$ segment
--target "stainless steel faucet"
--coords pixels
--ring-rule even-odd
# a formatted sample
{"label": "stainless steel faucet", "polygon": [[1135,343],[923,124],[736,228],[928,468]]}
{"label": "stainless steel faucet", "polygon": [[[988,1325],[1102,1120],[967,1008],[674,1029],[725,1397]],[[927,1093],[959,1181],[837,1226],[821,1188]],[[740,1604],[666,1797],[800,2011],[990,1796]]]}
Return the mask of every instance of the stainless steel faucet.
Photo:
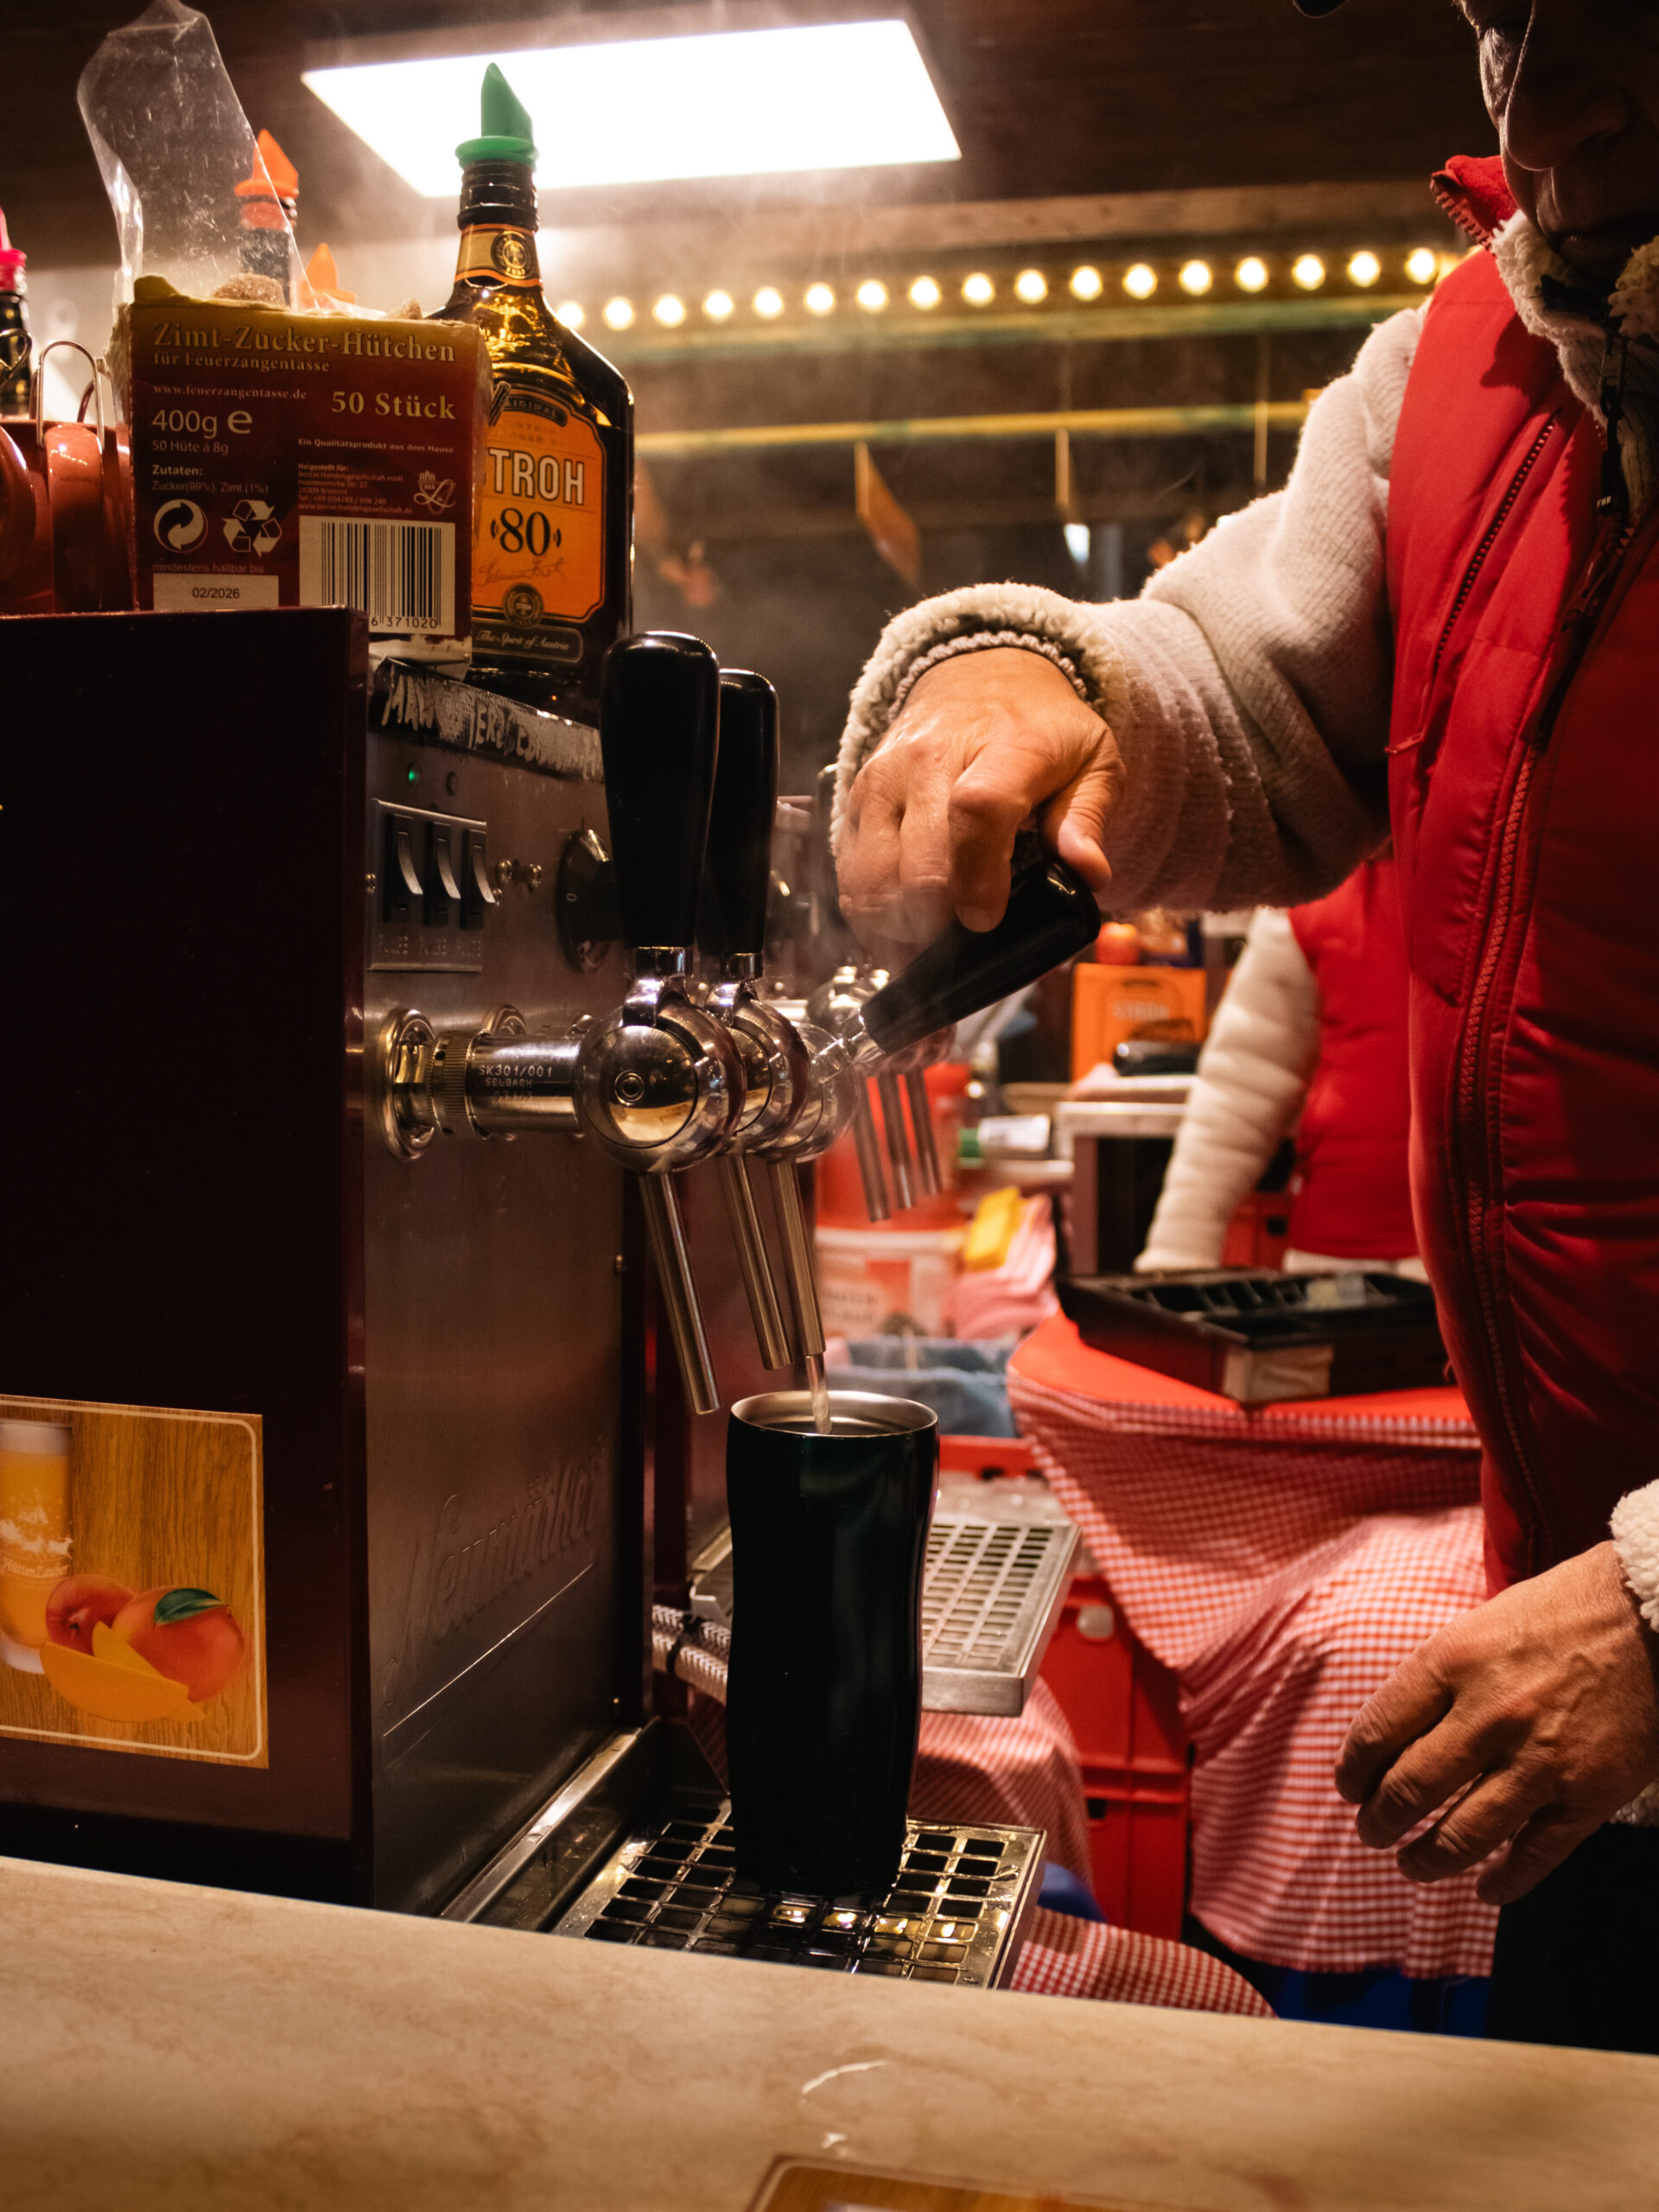
{"label": "stainless steel faucet", "polygon": [[[385,1144],[403,1159],[418,1159],[435,1142],[549,1131],[585,1134],[638,1178],[665,1313],[694,1411],[714,1412],[721,1401],[687,1244],[675,1178],[702,1160],[716,1160],[763,1362],[772,1370],[791,1364],[791,1350],[747,1163],[762,1162],[772,1185],[800,1356],[813,1374],[825,1351],[813,1255],[798,1171],[852,1128],[874,1219],[889,1211],[867,1084],[881,1085],[888,1153],[901,1205],[910,1203],[912,1166],[925,1188],[936,1174],[922,1071],[959,1020],[1032,982],[1090,942],[1099,925],[1093,894],[1061,861],[1039,861],[1017,874],[1004,921],[983,934],[954,925],[897,976],[848,964],[792,1022],[761,995],[771,830],[777,782],[777,709],[771,685],[744,671],[721,677],[713,652],[696,639],[658,632],[620,640],[607,657],[601,692],[601,732],[620,924],[632,971],[626,997],[609,1016],[556,1037],[535,1034],[518,1008],[499,1005],[478,1029],[441,1033],[415,1007],[388,1016],[374,1045],[371,1090]],[[706,1006],[694,996],[693,946],[700,933],[719,970]],[[719,762],[724,758],[709,883],[702,879]],[[917,1148],[913,1163],[904,1131],[906,1092]]]}
{"label": "stainless steel faucet", "polygon": [[1057,857],[1036,853],[1017,868],[1004,916],[993,930],[977,933],[956,922],[898,975],[850,961],[807,1000],[808,1014],[837,1038],[862,1078],[853,1127],[868,1210],[873,1221],[891,1214],[868,1086],[874,1083],[880,1102],[894,1202],[901,1210],[912,1203],[915,1186],[931,1193],[940,1184],[924,1071],[946,1051],[956,1023],[1025,987],[1091,944],[1100,926],[1096,902],[1083,879]]}
{"label": "stainless steel faucet", "polygon": [[748,1076],[730,1029],[690,996],[696,911],[716,760],[719,699],[719,664],[705,644],[675,633],[649,633],[620,641],[607,658],[601,690],[601,736],[621,934],[629,953],[631,981],[625,1000],[604,1021],[588,1021],[562,1039],[532,1036],[516,1008],[498,1007],[480,1032],[441,1034],[414,1008],[393,1016],[382,1033],[378,1056],[382,1129],[393,1149],[414,1158],[436,1136],[484,1137],[549,1129],[585,1133],[638,1178],[665,1312],[694,1410],[711,1413],[721,1402],[674,1182],[677,1173],[726,1149],[748,1103]]}
{"label": "stainless steel faucet", "polygon": [[[770,1367],[789,1364],[789,1352],[748,1173],[749,1160],[760,1163],[770,1177],[794,1316],[797,1348],[811,1379],[825,1352],[813,1251],[798,1177],[801,1166],[826,1150],[848,1125],[861,1088],[835,1039],[813,1025],[791,1021],[761,995],[779,757],[777,697],[769,682],[750,671],[722,671],[720,752],[699,936],[702,949],[720,963],[709,1005],[729,1027],[751,1075],[750,1103],[721,1169],[741,1258],[749,1224],[753,1225],[753,1265],[745,1258],[745,1279],[764,1363]],[[779,1321],[778,1338],[768,1340],[772,1319]]]}
{"label": "stainless steel faucet", "polygon": [[777,697],[770,683],[748,671],[721,671],[720,744],[698,931],[700,950],[718,963],[708,1007],[727,1027],[746,1071],[746,1096],[736,1129],[717,1168],[762,1363],[769,1370],[789,1367],[793,1357],[745,1158],[785,1135],[806,1107],[811,1071],[810,1054],[793,1027],[758,994],[763,969],[778,776]]}

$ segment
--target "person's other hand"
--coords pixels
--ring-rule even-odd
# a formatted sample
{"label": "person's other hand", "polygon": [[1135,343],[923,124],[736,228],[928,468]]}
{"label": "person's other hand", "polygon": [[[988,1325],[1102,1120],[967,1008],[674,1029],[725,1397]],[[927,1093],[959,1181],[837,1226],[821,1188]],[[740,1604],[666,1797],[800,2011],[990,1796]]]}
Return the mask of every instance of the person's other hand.
{"label": "person's other hand", "polygon": [[1656,1645],[1625,1584],[1613,1543],[1605,1542],[1454,1619],[1410,1656],[1363,1707],[1345,1740],[1336,1772],[1340,1794],[1360,1807],[1357,1830],[1366,1845],[1389,1849],[1439,1807],[1450,1808],[1396,1854],[1401,1871],[1413,1881],[1433,1883],[1489,1859],[1477,1887],[1484,1902],[1503,1904],[1525,1894],[1596,1828],[1659,1775],[1659,1681],[1656,1677]]}
{"label": "person's other hand", "polygon": [[1034,816],[1046,839],[1099,893],[1112,874],[1100,841],[1122,786],[1123,767],[1112,733],[1052,661],[1021,648],[994,648],[944,660],[919,678],[880,749],[868,760],[853,785],[838,861],[842,908],[849,922],[867,944],[916,945],[938,937],[955,912],[969,929],[988,930],[1000,921],[1007,900],[1014,835]]}

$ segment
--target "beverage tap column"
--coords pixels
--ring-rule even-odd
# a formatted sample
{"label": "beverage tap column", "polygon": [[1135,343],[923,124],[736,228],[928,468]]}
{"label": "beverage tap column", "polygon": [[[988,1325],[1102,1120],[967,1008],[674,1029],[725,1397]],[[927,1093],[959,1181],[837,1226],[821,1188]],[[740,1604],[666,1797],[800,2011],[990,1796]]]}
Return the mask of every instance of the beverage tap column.
{"label": "beverage tap column", "polygon": [[907,1211],[915,1202],[912,1170],[913,1163],[906,1131],[901,1078],[896,1069],[884,1068],[874,1079],[881,1106],[888,1166],[894,1204],[899,1211]]}
{"label": "beverage tap column", "polygon": [[957,921],[901,972],[870,992],[847,995],[848,1003],[836,1024],[837,1033],[861,1074],[881,1084],[891,1143],[898,1069],[907,1071],[919,1160],[932,1140],[921,1068],[933,1057],[929,1039],[998,1001],[1024,988],[1091,944],[1100,925],[1095,896],[1079,874],[1055,856],[1029,862],[1016,873],[1003,919],[989,932],[970,931]]}
{"label": "beverage tap column", "polygon": [[810,1077],[808,1053],[791,1024],[759,998],[756,987],[763,971],[778,774],[777,695],[769,682],[750,671],[721,671],[719,748],[698,932],[700,951],[720,963],[709,1007],[728,1027],[745,1068],[745,1096],[731,1147],[719,1157],[717,1169],[763,1366],[774,1370],[791,1364],[791,1351],[746,1157],[783,1135],[802,1112]]}
{"label": "beverage tap column", "polygon": [[[830,978],[809,994],[807,1003],[808,1018],[834,1036],[855,1030],[864,1000],[886,979],[885,972],[861,960],[841,910],[831,834],[838,770],[831,764],[820,772],[814,790],[810,857],[814,948],[824,956]],[[855,1107],[850,1126],[867,1214],[874,1223],[887,1220],[892,1211],[880,1141],[868,1091],[861,1080],[855,1091]],[[907,1176],[902,1170],[897,1204],[902,1208],[910,1203]]]}
{"label": "beverage tap column", "polygon": [[665,1310],[694,1411],[715,1411],[720,1396],[688,1252],[674,1174],[723,1150],[736,1129],[745,1096],[745,1070],[725,1025],[691,1002],[687,990],[717,754],[719,669],[712,651],[695,639],[662,632],[622,639],[609,650],[601,682],[600,728],[620,926],[633,975],[625,1003],[581,1039],[575,1108],[583,1129],[639,1178]]}
{"label": "beverage tap column", "polygon": [[854,1122],[865,1090],[834,1034],[811,1020],[791,1021],[758,995],[762,980],[778,770],[777,700],[770,683],[747,671],[721,672],[721,749],[701,942],[721,957],[721,977],[714,998],[738,1033],[758,1039],[772,1068],[772,1095],[739,1134],[738,1154],[760,1163],[770,1179],[796,1326],[796,1347],[815,1389],[821,1389],[825,1345],[813,1244],[802,1192],[800,1169],[823,1154]]}
{"label": "beverage tap column", "polygon": [[[807,999],[808,1018],[836,1038],[861,1038],[863,1006],[885,978],[885,970],[868,975],[849,961]],[[888,1219],[892,1210],[874,1120],[864,1080],[857,1084],[851,1126],[867,1213],[873,1223]],[[878,1074],[877,1055],[861,1069],[861,1077]],[[907,1185],[899,1200],[901,1206],[909,1204]]]}

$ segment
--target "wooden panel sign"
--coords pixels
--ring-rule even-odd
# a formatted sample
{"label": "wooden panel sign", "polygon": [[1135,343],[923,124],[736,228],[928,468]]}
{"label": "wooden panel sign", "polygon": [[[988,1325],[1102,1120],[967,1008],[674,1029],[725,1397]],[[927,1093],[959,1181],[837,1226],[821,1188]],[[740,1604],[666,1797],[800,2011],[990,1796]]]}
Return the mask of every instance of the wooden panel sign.
{"label": "wooden panel sign", "polygon": [[261,1420],[256,1416],[0,1396],[0,1735],[261,1768],[267,1764]]}

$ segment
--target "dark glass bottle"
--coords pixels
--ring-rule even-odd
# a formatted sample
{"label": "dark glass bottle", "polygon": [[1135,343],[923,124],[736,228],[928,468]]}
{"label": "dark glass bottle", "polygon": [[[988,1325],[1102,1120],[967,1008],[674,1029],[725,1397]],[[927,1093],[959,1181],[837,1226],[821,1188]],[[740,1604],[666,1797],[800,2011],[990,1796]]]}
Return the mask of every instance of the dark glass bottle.
{"label": "dark glass bottle", "polygon": [[26,415],[30,406],[32,347],[25,302],[27,291],[25,253],[10,245],[3,213],[0,212],[0,416]]}
{"label": "dark glass bottle", "polygon": [[297,218],[298,175],[270,131],[260,130],[251,175],[233,188],[238,202],[239,256],[244,269],[250,274],[270,276],[280,285],[283,302],[291,303],[293,296],[294,231]]}
{"label": "dark glass bottle", "polygon": [[633,402],[625,378],[607,359],[552,316],[543,293],[537,250],[537,213],[530,119],[493,63],[485,75],[481,137],[457,149],[464,169],[458,221],[461,232],[454,289],[437,318],[469,321],[482,331],[493,367],[493,387],[474,535],[472,575],[472,679],[535,705],[586,720],[596,720],[601,664],[608,645],[631,626]]}

